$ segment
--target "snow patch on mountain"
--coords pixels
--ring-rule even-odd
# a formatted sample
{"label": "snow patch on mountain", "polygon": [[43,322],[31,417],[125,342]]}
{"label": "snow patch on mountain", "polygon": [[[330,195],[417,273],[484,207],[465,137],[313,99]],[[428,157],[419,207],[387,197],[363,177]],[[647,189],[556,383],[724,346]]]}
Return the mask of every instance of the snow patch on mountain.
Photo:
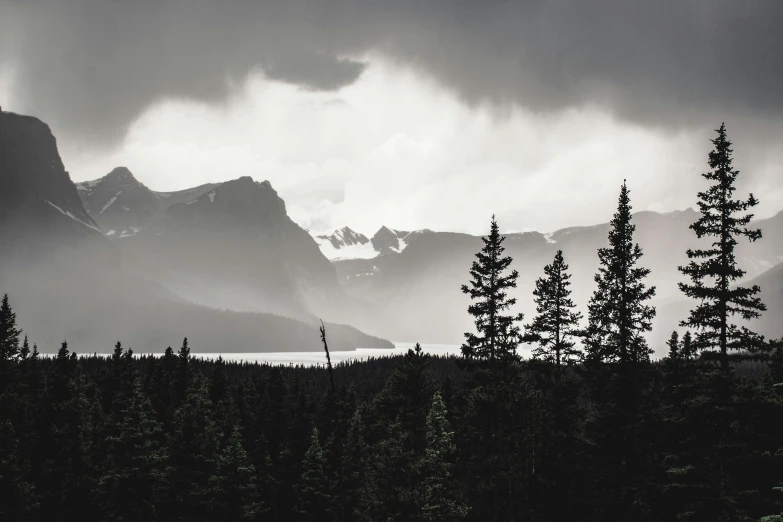
{"label": "snow patch on mountain", "polygon": [[371,259],[377,257],[378,253],[370,243],[352,245],[340,248],[336,248],[327,241],[319,244],[322,253],[331,261],[349,259]]}
{"label": "snow patch on mountain", "polygon": [[122,192],[122,190],[120,190],[117,194],[110,199],[103,207],[99,213],[99,214],[103,214],[105,210],[111,206],[117,200],[119,196]]}
{"label": "snow patch on mountain", "polygon": [[331,260],[346,259],[369,259],[377,256],[377,252],[368,238],[364,235],[353,230],[347,226],[340,229],[336,230],[331,234],[314,235],[314,239],[319,246],[324,256]]}
{"label": "snow patch on mountain", "polygon": [[96,227],[90,224],[83,221],[75,216],[69,211],[65,211],[55,204],[48,200],[43,200],[64,215],[81,224],[86,227],[91,229],[100,234],[103,235],[102,231]]}
{"label": "snow patch on mountain", "polygon": [[134,226],[131,226],[129,231],[127,230],[122,230],[121,235],[120,233],[119,238],[125,238],[134,236],[140,232],[141,230],[142,229]]}

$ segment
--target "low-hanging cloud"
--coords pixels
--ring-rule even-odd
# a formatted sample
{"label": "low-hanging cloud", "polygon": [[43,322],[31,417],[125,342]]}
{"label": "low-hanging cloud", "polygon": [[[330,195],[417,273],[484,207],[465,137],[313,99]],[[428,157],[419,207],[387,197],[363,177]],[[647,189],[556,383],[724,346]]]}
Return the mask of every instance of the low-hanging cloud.
{"label": "low-hanging cloud", "polygon": [[596,104],[629,121],[672,128],[711,124],[726,118],[749,120],[778,119],[783,111],[783,33],[778,26],[783,17],[783,3],[778,0],[733,1],[729,0],[563,0],[475,1],[469,0],[331,0],[323,3],[304,0],[134,0],[0,0],[0,64],[7,62],[14,70],[14,99],[61,130],[109,144],[122,138],[131,122],[151,103],[167,98],[187,98],[217,103],[225,100],[250,73],[263,71],[267,76],[314,90],[334,90],[354,82],[365,69],[360,57],[373,51],[430,75],[470,104],[485,104],[499,109],[515,105],[542,112]]}

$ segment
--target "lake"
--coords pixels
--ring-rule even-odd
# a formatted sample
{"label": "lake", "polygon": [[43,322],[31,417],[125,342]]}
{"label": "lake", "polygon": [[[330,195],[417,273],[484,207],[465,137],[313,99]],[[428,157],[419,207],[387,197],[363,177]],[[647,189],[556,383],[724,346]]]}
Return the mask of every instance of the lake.
{"label": "lake", "polygon": [[[327,364],[323,350],[315,352],[262,352],[230,353],[199,353],[191,352],[192,357],[214,360],[220,357],[227,361],[243,362],[276,365],[293,365],[314,366]],[[344,361],[361,361],[373,358],[403,355],[415,346],[415,343],[403,343],[397,342],[394,349],[358,348],[353,351],[336,351],[330,352],[333,366]],[[442,344],[427,344],[421,343],[422,349],[427,354],[439,356],[461,355],[460,345]],[[520,347],[517,352],[524,358],[529,357],[529,347]],[[149,353],[135,352],[135,356],[150,355]],[[108,357],[110,353],[98,353],[97,355]],[[43,356],[52,357],[56,354],[41,354]],[[154,357],[160,357],[162,353],[154,353]],[[93,355],[88,353],[79,356],[88,356]]]}
{"label": "lake", "polygon": [[[252,363],[279,365],[299,365],[310,366],[327,364],[323,350],[318,352],[277,352],[255,353],[190,353],[194,357],[209,359],[216,359],[221,356],[225,361],[240,361]],[[346,361],[359,361],[366,360],[372,357],[383,357],[399,355],[403,355],[410,349],[414,347],[416,343],[395,343],[395,349],[358,348],[354,351],[333,351],[329,354],[333,365]],[[430,344],[421,344],[423,351],[428,354],[444,356],[461,354],[460,345]]]}

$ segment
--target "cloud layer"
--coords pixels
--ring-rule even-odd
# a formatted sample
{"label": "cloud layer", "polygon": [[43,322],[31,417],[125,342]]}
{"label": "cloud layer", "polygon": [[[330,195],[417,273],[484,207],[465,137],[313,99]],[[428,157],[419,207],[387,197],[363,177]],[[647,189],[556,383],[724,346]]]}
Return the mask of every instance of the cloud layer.
{"label": "cloud layer", "polygon": [[[346,225],[370,235],[382,225],[403,229],[426,228],[484,233],[491,213],[497,214],[504,229],[550,231],[567,226],[605,222],[611,217],[623,178],[632,187],[634,208],[666,211],[694,206],[710,148],[711,126],[692,131],[662,132],[622,121],[597,108],[571,109],[552,116],[515,108],[500,121],[489,110],[467,107],[451,92],[416,73],[371,57],[360,80],[335,92],[309,91],[258,76],[250,78],[227,102],[218,106],[196,101],[167,100],[150,107],[134,124],[120,147],[105,155],[62,141],[60,151],[74,180],[99,178],[118,165],[126,165],[144,183],[154,190],[172,190],[249,175],[258,180],[269,179],[286,202],[290,215],[304,227],[325,232]],[[728,128],[736,147],[736,164],[742,171],[740,191],[756,191],[761,199],[760,216],[783,209],[783,187],[780,182],[782,154],[775,149],[756,149],[753,142]]]}
{"label": "cloud layer", "polygon": [[151,104],[174,97],[223,104],[250,73],[263,71],[268,77],[289,82],[308,90],[329,91],[354,83],[366,68],[360,57],[375,52],[431,76],[469,105],[486,105],[501,114],[515,107],[546,114],[586,105],[598,105],[625,120],[669,129],[694,127],[723,119],[777,121],[783,111],[783,33],[778,26],[783,17],[783,2],[776,0],[735,1],[729,0],[564,0],[474,1],[464,0],[332,0],[327,2],[234,0],[135,0],[0,0],[0,60],[14,69],[13,99],[24,109],[49,121],[56,129],[109,145],[121,141],[130,125]]}

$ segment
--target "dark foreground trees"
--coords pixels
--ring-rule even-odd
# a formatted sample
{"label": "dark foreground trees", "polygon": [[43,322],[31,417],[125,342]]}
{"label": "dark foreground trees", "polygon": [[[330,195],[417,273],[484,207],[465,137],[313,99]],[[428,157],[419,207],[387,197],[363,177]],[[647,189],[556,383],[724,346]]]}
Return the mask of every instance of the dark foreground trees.
{"label": "dark foreground trees", "polygon": [[[332,396],[327,370],[298,367],[280,368],[174,357],[75,358],[65,346],[55,358],[21,357],[7,360],[12,376],[1,399],[10,416],[0,425],[0,517],[4,520],[129,520],[400,521],[705,520],[757,520],[764,515],[783,512],[779,485],[783,442],[783,402],[773,390],[765,367],[744,362],[727,381],[694,356],[685,339],[677,339],[669,361],[649,364],[635,417],[623,417],[619,406],[597,401],[594,374],[604,379],[613,366],[601,369],[580,365],[564,371],[562,382],[550,382],[541,366],[510,364],[502,379],[488,379],[479,371],[462,369],[454,359],[432,357],[413,349],[404,357],[335,366],[336,393]],[[151,401],[187,375],[186,396],[173,408],[174,399]],[[113,374],[121,378],[117,387],[102,386],[112,396],[104,397],[98,384],[113,382]],[[226,393],[209,393],[224,384]]]}

